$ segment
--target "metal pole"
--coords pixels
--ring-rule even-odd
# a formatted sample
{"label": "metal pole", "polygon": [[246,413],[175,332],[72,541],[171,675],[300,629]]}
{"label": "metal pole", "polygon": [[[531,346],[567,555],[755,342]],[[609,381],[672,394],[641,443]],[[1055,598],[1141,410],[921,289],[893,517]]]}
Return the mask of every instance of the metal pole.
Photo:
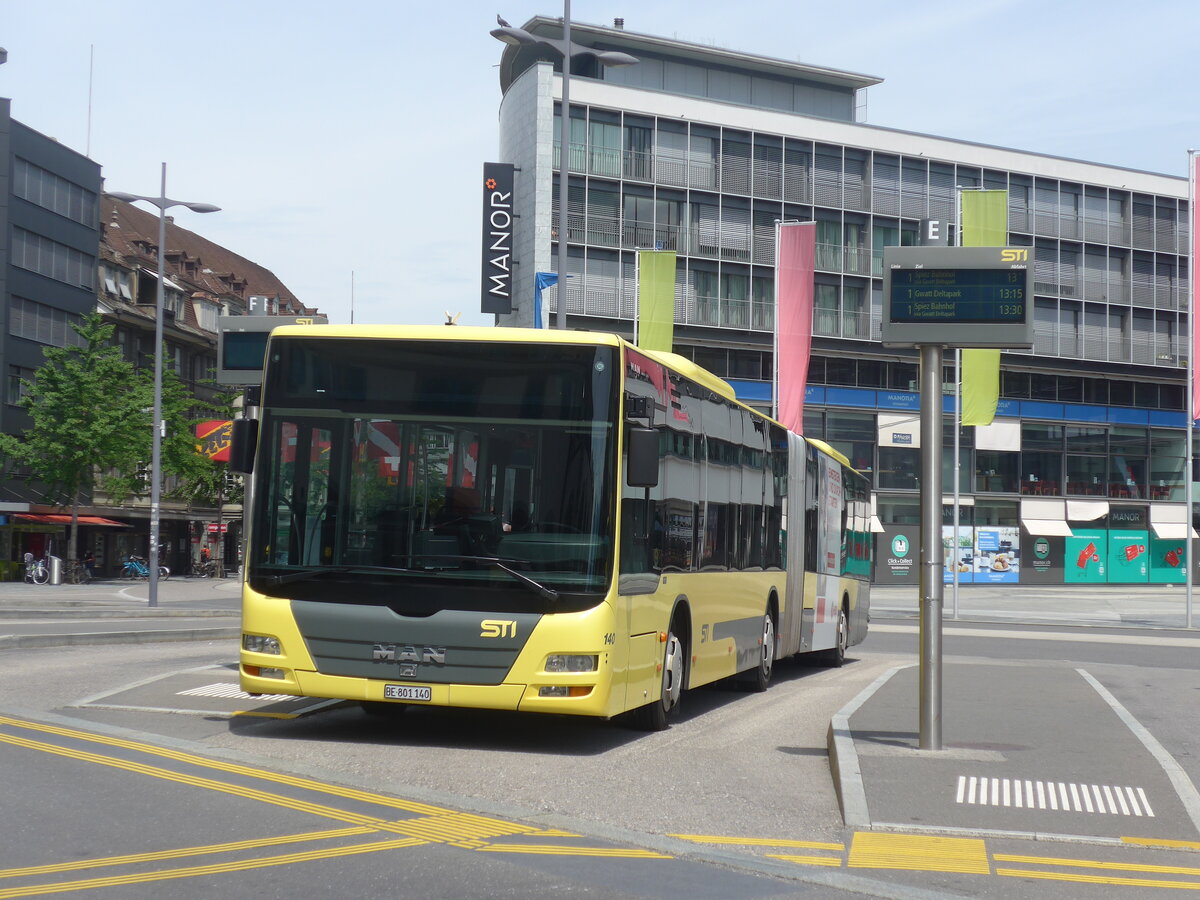
{"label": "metal pole", "polygon": [[561,82],[560,161],[560,195],[558,247],[558,268],[556,328],[565,330],[567,326],[566,293],[568,253],[568,194],[570,143],[569,86],[571,59],[570,10],[570,0],[564,0],[563,29],[563,52]]}
{"label": "metal pole", "polygon": [[774,283],[773,289],[774,295],[773,325],[772,336],[773,340],[772,373],[772,415],[778,421],[780,411],[779,384],[779,303],[780,281],[780,254],[782,221],[777,219],[775,223],[775,248]]}
{"label": "metal pole", "polygon": [[941,692],[943,571],[941,447],[942,365],[943,351],[941,346],[922,344],[920,348],[921,412],[921,552],[920,587],[919,746],[922,750],[942,750],[941,719]]}
{"label": "metal pole", "polygon": [[163,335],[166,222],[166,162],[162,166],[159,211],[158,254],[158,274],[156,292],[155,346],[154,353],[154,385],[151,478],[150,543],[148,556],[149,576],[149,607],[158,606],[158,582],[161,481],[160,473],[162,430]]}
{"label": "metal pole", "polygon": [[1185,542],[1186,551],[1185,572],[1185,628],[1193,628],[1193,588],[1195,565],[1194,557],[1195,543],[1192,537],[1192,528],[1194,501],[1193,475],[1194,455],[1193,447],[1194,429],[1195,376],[1196,308],[1196,287],[1200,280],[1195,271],[1196,260],[1194,251],[1197,241],[1196,227],[1200,225],[1200,217],[1196,210],[1196,150],[1188,150],[1189,212],[1191,219],[1189,255],[1188,342],[1187,350],[1186,423],[1185,496],[1186,505]]}
{"label": "metal pole", "polygon": [[951,565],[953,573],[952,619],[958,620],[959,615],[959,535],[961,511],[960,482],[961,457],[960,438],[962,414],[962,348],[956,349],[954,439],[954,464],[953,468],[954,486],[954,503],[952,551]]}

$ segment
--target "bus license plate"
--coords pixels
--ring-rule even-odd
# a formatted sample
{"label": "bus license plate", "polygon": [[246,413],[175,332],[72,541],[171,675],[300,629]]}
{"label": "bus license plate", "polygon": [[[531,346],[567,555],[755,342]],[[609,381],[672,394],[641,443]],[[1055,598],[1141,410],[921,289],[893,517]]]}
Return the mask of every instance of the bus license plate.
{"label": "bus license plate", "polygon": [[431,701],[431,688],[426,686],[419,686],[387,684],[384,688],[384,697],[388,699],[414,701]]}

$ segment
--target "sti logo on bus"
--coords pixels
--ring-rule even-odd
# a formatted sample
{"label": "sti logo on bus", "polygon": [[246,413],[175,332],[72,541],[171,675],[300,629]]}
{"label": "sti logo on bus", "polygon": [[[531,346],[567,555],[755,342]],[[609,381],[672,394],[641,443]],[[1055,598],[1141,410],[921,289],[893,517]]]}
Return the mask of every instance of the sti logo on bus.
{"label": "sti logo on bus", "polygon": [[482,620],[480,637],[488,638],[497,638],[506,637],[515,638],[517,634],[516,628],[517,624],[514,620]]}
{"label": "sti logo on bus", "polygon": [[373,646],[372,661],[379,661],[421,663],[430,663],[443,666],[446,664],[446,648],[424,646],[419,649],[413,645],[377,644]]}

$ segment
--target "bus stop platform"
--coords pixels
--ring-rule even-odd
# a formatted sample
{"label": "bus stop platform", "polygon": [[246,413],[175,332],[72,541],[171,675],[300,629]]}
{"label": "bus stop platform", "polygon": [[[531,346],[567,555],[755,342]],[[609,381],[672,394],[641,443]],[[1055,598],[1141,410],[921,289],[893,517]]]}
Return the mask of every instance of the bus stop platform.
{"label": "bus stop platform", "polygon": [[1200,797],[1188,777],[1152,737],[1087,670],[1060,665],[948,662],[943,667],[941,749],[920,749],[919,668],[915,663],[895,666],[832,717],[829,735],[830,760],[846,826],[876,830],[927,831],[934,834],[1013,837],[1122,843],[1132,839],[1200,841]]}

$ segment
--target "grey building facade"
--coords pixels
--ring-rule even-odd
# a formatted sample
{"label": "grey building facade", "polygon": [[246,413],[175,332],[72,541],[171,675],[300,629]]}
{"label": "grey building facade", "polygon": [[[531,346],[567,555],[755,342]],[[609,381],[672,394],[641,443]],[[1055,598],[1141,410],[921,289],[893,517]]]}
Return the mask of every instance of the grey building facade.
{"label": "grey building facade", "polygon": [[[1009,244],[1028,247],[1034,263],[1036,345],[1032,351],[1003,353],[1000,409],[994,426],[961,430],[962,535],[946,534],[963,581],[1182,581],[1178,542],[1183,536],[1188,248],[1187,179],[860,124],[859,93],[880,79],[592,25],[572,24],[576,43],[634,54],[639,65],[604,70],[579,57],[571,81],[568,211],[569,280],[563,292],[569,327],[634,332],[637,248],[676,250],[675,350],[730,381],[741,399],[768,410],[771,405],[775,223],[781,219],[817,222],[816,300],[805,432],[830,442],[872,478],[877,498],[876,580],[916,581],[917,567],[890,552],[892,546],[916,545],[919,459],[915,354],[880,345],[882,248],[916,242],[922,221],[935,218],[955,229],[959,190],[1007,189]],[[560,79],[552,54],[537,47],[507,47],[501,59],[500,160],[517,165],[514,312],[501,322],[531,325],[534,274],[556,270]],[[954,486],[953,421],[948,416],[943,457],[945,488]],[[536,35],[559,37],[559,20],[535,16],[523,28]],[[942,381],[951,388],[957,376],[949,365]]]}

